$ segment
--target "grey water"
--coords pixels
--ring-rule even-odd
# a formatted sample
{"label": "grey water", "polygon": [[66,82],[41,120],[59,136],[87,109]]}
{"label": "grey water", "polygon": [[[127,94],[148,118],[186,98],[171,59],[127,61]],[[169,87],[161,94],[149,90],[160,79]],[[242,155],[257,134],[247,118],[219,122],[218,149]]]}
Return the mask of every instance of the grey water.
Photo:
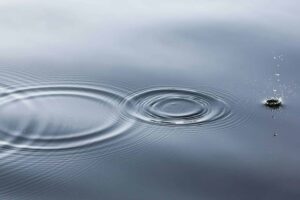
{"label": "grey water", "polygon": [[[300,3],[295,0],[280,1],[188,0],[184,1],[156,0],[129,1],[111,0],[72,1],[66,0],[40,1],[2,0],[0,4],[0,200],[151,200],[155,199],[190,200],[300,200],[300,90],[299,86],[300,64]],[[266,107],[265,102],[269,99],[279,99],[282,105],[277,109]]]}

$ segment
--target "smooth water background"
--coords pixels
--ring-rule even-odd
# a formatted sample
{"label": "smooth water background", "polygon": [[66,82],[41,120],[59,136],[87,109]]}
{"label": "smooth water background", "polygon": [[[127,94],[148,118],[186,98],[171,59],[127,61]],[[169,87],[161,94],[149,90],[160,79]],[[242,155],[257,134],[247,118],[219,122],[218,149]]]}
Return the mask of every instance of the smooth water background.
{"label": "smooth water background", "polygon": [[[300,4],[297,0],[279,1],[262,0],[258,1],[159,0],[128,1],[114,0],[69,0],[37,1],[5,0],[0,2],[0,65],[1,101],[13,101],[0,108],[1,143],[0,166],[0,199],[9,200],[111,200],[122,199],[135,200],[171,199],[198,200],[261,200],[295,200],[300,199],[300,124],[299,88],[300,42]],[[220,119],[218,126],[209,124],[174,126],[152,123],[118,114],[123,104],[123,98],[153,88],[161,87],[185,88],[229,97],[236,123],[232,119],[225,127]],[[280,110],[266,109],[262,104],[264,99],[271,96],[282,97],[284,105]],[[83,131],[94,133],[81,137]],[[22,135],[25,128],[28,135]]]}

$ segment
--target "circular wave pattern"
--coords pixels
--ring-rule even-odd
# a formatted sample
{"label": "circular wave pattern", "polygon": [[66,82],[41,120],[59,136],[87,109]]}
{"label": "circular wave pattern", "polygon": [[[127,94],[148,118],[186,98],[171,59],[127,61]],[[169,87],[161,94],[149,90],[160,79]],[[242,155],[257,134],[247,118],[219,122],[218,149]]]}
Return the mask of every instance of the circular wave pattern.
{"label": "circular wave pattern", "polygon": [[200,92],[188,89],[178,88],[169,88],[165,87],[163,88],[157,88],[145,90],[134,94],[127,97],[124,103],[125,109],[125,115],[129,116],[148,123],[152,123],[160,125],[204,125],[213,124],[214,126],[219,125],[224,125],[231,123],[233,115],[231,106],[226,99],[212,93],[206,92]]}
{"label": "circular wave pattern", "polygon": [[71,85],[47,85],[45,86],[38,86],[4,90],[0,92],[0,143],[2,147],[15,148],[34,150],[54,150],[74,148],[86,146],[116,137],[125,132],[133,126],[133,121],[125,121],[120,118],[120,103],[123,99],[122,95],[114,90],[93,86]]}

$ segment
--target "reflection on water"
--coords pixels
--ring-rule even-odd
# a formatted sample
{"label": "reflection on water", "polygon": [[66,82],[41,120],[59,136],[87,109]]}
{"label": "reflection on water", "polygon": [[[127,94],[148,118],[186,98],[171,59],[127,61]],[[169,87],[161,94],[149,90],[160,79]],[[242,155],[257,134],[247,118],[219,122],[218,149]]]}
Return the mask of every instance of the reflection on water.
{"label": "reflection on water", "polygon": [[26,149],[36,149],[40,150],[45,149],[62,149],[79,147],[88,145],[112,138],[126,131],[132,125],[132,121],[123,122],[119,117],[120,109],[118,105],[122,98],[117,92],[104,88],[80,85],[52,85],[48,86],[39,86],[10,90],[2,93],[0,105],[1,125],[1,144]]}
{"label": "reflection on water", "polygon": [[237,103],[230,99],[226,100],[216,94],[203,92],[198,92],[190,89],[176,88],[166,88],[154,88],[139,92],[127,97],[124,103],[125,105],[125,112],[134,117],[143,121],[163,125],[187,125],[191,124],[204,125],[214,124],[214,126],[227,125],[238,120],[239,119],[232,119],[234,115],[234,112],[228,103]]}
{"label": "reflection on water", "polygon": [[[0,157],[0,199],[27,200],[64,200],[167,199],[180,200],[184,199],[251,200],[255,199],[290,200],[300,200],[299,117],[299,70],[300,58],[299,2],[295,0],[283,1],[254,0],[250,2],[194,0],[180,1],[163,0],[159,1],[138,0],[69,1],[5,0],[0,3]],[[269,98],[281,99],[283,103],[281,109],[265,109],[261,102]]]}

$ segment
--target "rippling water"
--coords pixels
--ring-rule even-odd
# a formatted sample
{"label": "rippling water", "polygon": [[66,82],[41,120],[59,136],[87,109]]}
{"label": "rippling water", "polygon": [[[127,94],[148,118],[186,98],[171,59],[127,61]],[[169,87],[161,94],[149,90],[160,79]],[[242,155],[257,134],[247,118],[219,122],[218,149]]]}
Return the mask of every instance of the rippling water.
{"label": "rippling water", "polygon": [[128,120],[125,124],[119,117],[120,109],[118,103],[122,98],[116,91],[112,91],[107,88],[94,87],[82,85],[43,85],[33,87],[12,89],[2,93],[1,111],[2,127],[1,133],[5,136],[2,139],[4,145],[22,148],[35,149],[39,150],[46,149],[60,149],[80,147],[93,144],[116,136],[124,132],[131,127],[132,122]]}
{"label": "rippling water", "polygon": [[[0,200],[114,200],[118,199],[139,200],[168,199],[177,200],[267,200],[300,200],[300,124],[299,87],[300,43],[299,12],[300,5],[296,0],[280,1],[235,1],[231,0],[215,1],[200,0],[174,1],[167,0],[157,1],[129,1],[109,0],[97,1],[67,0],[43,2],[35,0],[5,0],[0,3],[0,159]],[[267,99],[281,99],[283,105],[278,109],[269,108],[264,105]]]}
{"label": "rippling water", "polygon": [[[238,102],[231,100],[231,102],[213,94],[202,92],[198,92],[190,89],[178,88],[151,88],[151,89],[139,92],[135,94],[128,96],[124,101],[125,112],[129,115],[137,119],[147,122],[163,125],[188,125],[193,124],[198,125],[198,127],[215,123],[225,123],[225,121],[232,117],[233,113],[232,107],[228,104],[230,103],[234,104]],[[235,122],[239,119],[231,119],[231,122]]]}

